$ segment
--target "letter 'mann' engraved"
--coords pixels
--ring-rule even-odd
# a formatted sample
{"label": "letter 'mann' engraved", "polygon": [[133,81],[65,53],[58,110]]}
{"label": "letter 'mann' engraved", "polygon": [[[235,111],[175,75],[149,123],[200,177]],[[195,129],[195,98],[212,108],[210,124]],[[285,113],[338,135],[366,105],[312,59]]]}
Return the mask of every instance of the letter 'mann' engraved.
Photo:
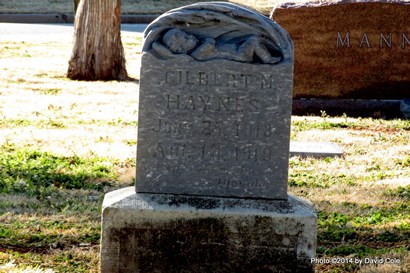
{"label": "letter 'mann' engraved", "polygon": [[350,40],[350,33],[348,32],[346,32],[344,39],[342,39],[342,35],[339,31],[337,34],[336,45],[336,47],[344,47],[345,45],[349,48],[351,47]]}
{"label": "letter 'mann' engraved", "polygon": [[410,41],[406,34],[407,33],[402,33],[402,41],[401,48],[404,49],[405,49],[407,44],[408,45],[410,46]]}
{"label": "letter 'mann' engraved", "polygon": [[[369,34],[365,32],[359,37],[354,37],[354,41],[357,41],[357,48],[372,48],[372,42],[376,43],[378,38],[378,45],[379,49],[391,49],[396,46],[402,49],[406,49],[410,44],[410,39],[405,32],[400,34],[392,32],[384,33],[383,32],[377,33],[373,33]],[[336,41],[336,48],[351,48],[351,42],[353,38],[350,36],[350,32],[346,32],[344,37],[341,32],[338,31]]]}
{"label": "letter 'mann' engraved", "polygon": [[387,47],[388,48],[392,48],[392,33],[389,33],[388,38],[385,37],[383,33],[380,33],[380,40],[379,47],[382,48],[383,48],[385,44]]}
{"label": "letter 'mann' engraved", "polygon": [[359,44],[359,48],[362,48],[363,46],[363,44],[365,44],[367,48],[371,48],[371,46],[369,40],[368,35],[367,33],[363,33],[362,37]]}

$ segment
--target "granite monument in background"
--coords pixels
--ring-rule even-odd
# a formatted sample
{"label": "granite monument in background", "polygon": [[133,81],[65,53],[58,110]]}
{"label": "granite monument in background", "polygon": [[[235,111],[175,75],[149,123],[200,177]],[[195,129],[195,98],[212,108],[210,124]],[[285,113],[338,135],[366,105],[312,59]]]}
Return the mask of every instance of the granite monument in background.
{"label": "granite monument in background", "polygon": [[315,256],[316,240],[316,214],[310,203],[287,194],[288,163],[293,74],[293,45],[287,33],[278,24],[248,8],[225,2],[211,2],[191,5],[167,12],[149,25],[144,34],[140,84],[136,188],[128,188],[106,194],[103,205],[101,257],[101,272],[222,272],[311,272],[315,267],[309,260]]}
{"label": "granite monument in background", "polygon": [[370,99],[399,100],[409,98],[410,80],[410,13],[410,1],[404,0],[397,1],[351,0],[327,0],[323,1],[301,0],[296,1],[276,0],[274,9],[271,17],[285,28],[295,42],[295,75],[294,98],[301,98]]}

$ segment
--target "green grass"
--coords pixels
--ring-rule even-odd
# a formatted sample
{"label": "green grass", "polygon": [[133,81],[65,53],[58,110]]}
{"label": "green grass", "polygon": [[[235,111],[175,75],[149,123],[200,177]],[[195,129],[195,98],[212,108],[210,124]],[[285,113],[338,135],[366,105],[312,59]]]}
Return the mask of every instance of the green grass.
{"label": "green grass", "polygon": [[[47,118],[35,118],[31,117],[26,119],[22,118],[6,118],[0,119],[0,128],[8,127],[9,128],[15,128],[34,127],[39,129],[42,128],[66,128],[73,125],[88,125],[111,126],[136,126],[138,121],[117,119],[105,120],[98,120],[92,119],[88,120],[76,119],[70,119],[66,116],[52,116]],[[33,113],[38,117],[44,114],[37,112]]]}
{"label": "green grass", "polygon": [[[4,193],[14,193],[37,194],[46,188],[53,186],[58,188],[69,189],[98,189],[103,185],[115,180],[116,176],[114,169],[115,162],[110,162],[102,158],[91,158],[87,159],[76,156],[65,157],[63,156],[57,156],[47,152],[43,152],[29,148],[16,148],[11,145],[4,145],[0,147],[0,191]],[[100,183],[94,183],[97,179]]]}
{"label": "green grass", "polygon": [[360,119],[362,118],[354,119],[350,119],[345,116],[337,119],[322,117],[318,123],[318,121],[302,120],[295,121],[293,130],[302,130],[319,129],[328,130],[342,128],[359,130],[362,129],[385,130],[399,130],[410,131],[410,120],[406,120],[398,119],[388,121],[384,120]]}
{"label": "green grass", "polygon": [[[3,224],[0,228],[0,264],[13,262],[33,267],[50,268],[58,272],[98,272],[98,247],[100,236],[100,224],[101,202],[105,192],[118,187],[119,161],[114,159],[94,157],[63,156],[37,150],[32,147],[19,148],[12,144],[1,146],[0,220]],[[345,158],[304,158],[294,157],[290,159],[289,192],[312,200],[318,212],[318,243],[317,254],[319,258],[349,257],[362,259],[376,257],[399,258],[403,263],[394,266],[395,272],[404,272],[410,244],[410,185],[388,186],[376,183],[400,177],[397,173],[409,175],[410,166],[408,155],[385,161],[376,160],[371,154],[379,150],[369,147],[368,151],[369,158],[363,159],[360,151],[357,155],[355,148],[347,149]],[[384,121],[381,128],[379,120],[361,120],[355,120],[359,126],[349,130],[352,135],[359,134],[367,137],[369,144],[374,136],[367,136],[367,129],[372,130],[377,124],[383,133],[377,144],[386,147],[400,146],[403,142],[390,136],[406,130],[397,125],[399,121]],[[366,270],[376,270],[371,272],[389,272],[390,268],[363,266],[356,264],[318,265],[319,272],[367,272]],[[318,130],[316,126],[306,127],[298,127],[300,122],[294,121],[292,125],[299,133],[310,132],[317,136],[328,130],[337,130],[334,134],[347,128],[328,129],[322,128]],[[348,173],[349,168],[355,169],[358,165],[364,165],[363,172]],[[100,141],[113,141],[107,133]],[[395,166],[395,173],[389,173],[391,163]],[[130,145],[134,145],[136,140],[124,139]],[[110,125],[116,126],[122,122],[117,120]],[[372,198],[365,198],[371,192]]]}
{"label": "green grass", "polygon": [[[98,261],[98,246],[100,238],[100,226],[101,202],[105,191],[109,191],[114,184],[118,183],[117,161],[104,158],[81,158],[77,156],[61,156],[29,148],[17,148],[12,145],[3,145],[0,150],[0,265],[9,263],[13,261],[17,264],[28,265],[32,268],[43,267],[50,267],[57,272],[96,272]],[[3,271],[0,266],[0,272],[20,272],[12,265],[10,271]]]}
{"label": "green grass", "polygon": [[[70,53],[70,45],[63,41],[59,42],[32,43],[28,41],[24,44],[4,41],[1,45],[9,46],[0,57],[0,80],[2,84],[0,108],[0,273],[19,272],[98,272],[101,211],[102,201],[106,192],[135,184],[135,157],[138,85],[134,82],[86,82],[70,81],[65,77],[67,61]],[[289,192],[312,201],[318,213],[318,233],[317,258],[353,257],[360,258],[381,257],[401,259],[398,265],[317,264],[317,272],[354,272],[367,273],[408,272],[410,237],[410,121],[343,117],[331,117],[323,112],[321,116],[292,117],[291,138],[300,141],[329,141],[338,143],[344,150],[343,158],[309,158],[291,157],[289,167]],[[140,39],[126,35],[124,44],[130,69],[135,69],[139,56],[136,52]],[[20,61],[22,49],[28,47],[34,56]],[[47,68],[37,65],[44,60]],[[50,63],[49,54],[55,56]]]}
{"label": "green grass", "polygon": [[405,199],[410,200],[410,188],[409,186],[405,187],[399,186],[398,188],[394,189],[390,189],[385,192],[385,195],[388,197],[397,197]]}
{"label": "green grass", "polygon": [[395,257],[401,260],[401,264],[372,266],[373,265],[360,266],[356,264],[330,264],[317,266],[319,272],[408,272],[410,241],[410,182],[409,145],[410,141],[409,128],[409,120],[380,120],[343,117],[331,117],[323,115],[319,117],[293,117],[292,126],[292,136],[293,140],[331,141],[336,142],[344,149],[345,155],[341,158],[327,158],[319,159],[294,157],[290,159],[289,184],[289,191],[294,194],[305,197],[313,202],[318,212],[318,257],[324,258],[347,257],[358,258],[383,257],[390,258]]}
{"label": "green grass", "polygon": [[47,89],[33,89],[34,92],[39,92],[40,94],[49,95],[56,95],[63,89],[59,88],[49,88]]}

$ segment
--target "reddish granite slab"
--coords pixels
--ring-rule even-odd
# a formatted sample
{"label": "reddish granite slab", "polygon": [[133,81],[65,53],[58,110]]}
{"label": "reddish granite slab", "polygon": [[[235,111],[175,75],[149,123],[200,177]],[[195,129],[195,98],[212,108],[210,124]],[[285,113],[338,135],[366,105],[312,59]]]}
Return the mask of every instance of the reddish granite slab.
{"label": "reddish granite slab", "polygon": [[337,98],[398,99],[410,97],[410,8],[409,1],[300,1],[294,3],[287,3],[283,1],[276,1],[276,6],[273,11],[271,17],[287,30],[293,39],[295,47],[294,97]]}

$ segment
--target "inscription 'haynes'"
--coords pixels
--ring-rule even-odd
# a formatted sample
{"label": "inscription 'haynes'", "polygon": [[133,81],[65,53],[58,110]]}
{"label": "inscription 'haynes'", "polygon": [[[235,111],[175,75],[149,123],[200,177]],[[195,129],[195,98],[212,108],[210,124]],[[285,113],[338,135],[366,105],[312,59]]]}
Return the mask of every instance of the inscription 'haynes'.
{"label": "inscription 'haynes'", "polygon": [[[287,185],[293,66],[293,45],[287,33],[271,20],[247,9],[231,13],[222,2],[197,11],[196,16],[179,17],[178,12],[165,14],[149,25],[145,33],[141,70],[139,107],[136,192],[250,198],[287,199]],[[202,16],[208,20],[197,20]]]}

